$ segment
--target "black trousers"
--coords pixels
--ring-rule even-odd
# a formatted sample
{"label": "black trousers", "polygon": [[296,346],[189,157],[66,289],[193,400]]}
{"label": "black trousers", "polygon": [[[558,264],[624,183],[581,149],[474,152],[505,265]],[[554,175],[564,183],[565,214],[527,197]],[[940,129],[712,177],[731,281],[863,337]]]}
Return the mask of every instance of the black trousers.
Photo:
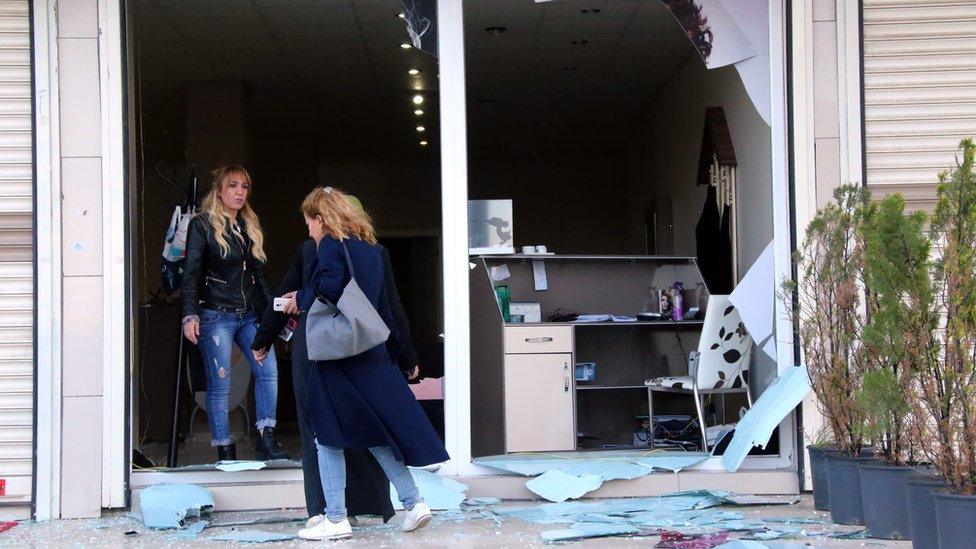
{"label": "black trousers", "polygon": [[[323,514],[326,504],[319,472],[317,450],[308,412],[307,381],[310,369],[315,366],[309,361],[305,341],[305,317],[303,315],[293,337],[292,368],[293,386],[296,398],[297,414],[301,440],[301,453],[306,504],[309,517]],[[346,503],[349,516],[370,515],[382,516],[385,523],[394,515],[388,479],[376,460],[368,450],[345,449],[345,456],[347,472]]]}

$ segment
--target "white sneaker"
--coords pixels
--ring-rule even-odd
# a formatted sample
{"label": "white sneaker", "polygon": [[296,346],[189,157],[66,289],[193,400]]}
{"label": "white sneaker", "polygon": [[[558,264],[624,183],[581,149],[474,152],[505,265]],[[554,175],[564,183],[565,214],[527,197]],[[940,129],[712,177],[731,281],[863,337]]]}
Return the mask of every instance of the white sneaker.
{"label": "white sneaker", "polygon": [[[325,515],[318,515],[308,519],[305,524],[305,528],[311,528],[318,524],[325,519]],[[351,526],[354,527],[358,526],[359,524],[358,518],[354,516],[349,516],[347,518]]]}
{"label": "white sneaker", "polygon": [[406,532],[410,532],[421,529],[430,523],[432,518],[430,507],[422,501],[415,504],[413,508],[406,512],[405,518],[401,527],[402,531]]}
{"label": "white sneaker", "polygon": [[323,514],[321,515],[313,516],[306,521],[305,526],[306,529],[311,528],[315,526],[325,519],[325,515]]}
{"label": "white sneaker", "polygon": [[[306,540],[334,540],[352,537],[352,529],[348,520],[344,519],[340,523],[335,523],[322,517],[318,523],[311,527],[300,530],[298,534],[299,538]],[[312,517],[314,519],[319,517]]]}

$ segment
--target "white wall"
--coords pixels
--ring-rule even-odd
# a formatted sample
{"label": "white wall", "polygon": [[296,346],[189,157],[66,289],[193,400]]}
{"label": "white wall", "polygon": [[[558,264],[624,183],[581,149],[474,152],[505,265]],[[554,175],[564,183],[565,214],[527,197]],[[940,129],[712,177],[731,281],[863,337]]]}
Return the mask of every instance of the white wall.
{"label": "white wall", "polygon": [[[500,160],[488,162],[472,161],[469,167],[469,195],[470,199],[511,198],[514,202],[516,245],[544,244],[557,253],[582,253],[605,254],[628,253],[626,208],[627,182],[623,156],[602,156],[550,158],[527,161]],[[440,186],[437,163],[380,163],[369,161],[323,159],[319,161],[318,177],[319,183],[335,185],[357,195],[374,217],[381,234],[440,231]]]}
{"label": "white wall", "polygon": [[98,5],[94,2],[65,1],[58,6],[58,45],[61,152],[63,241],[62,264],[63,305],[62,378],[61,502],[60,514],[62,518],[92,517],[100,515],[102,488],[102,397],[103,273],[102,190],[105,183],[102,178],[102,164],[106,152],[101,148],[102,116],[99,98],[104,91],[99,76]]}
{"label": "white wall", "polygon": [[[743,275],[772,239],[773,231],[770,130],[752,104],[734,67],[708,70],[697,56],[692,56],[653,102],[642,123],[631,139],[628,150],[630,239],[635,250],[643,244],[644,205],[657,196],[670,196],[674,210],[674,254],[679,255],[696,255],[695,228],[704,204],[707,188],[696,183],[706,107],[724,107],[737,159],[737,225],[739,249],[739,276]],[[759,382],[753,386],[761,390],[776,374],[775,362],[762,353],[753,353],[752,379]]]}
{"label": "white wall", "polygon": [[734,68],[707,70],[699,58],[691,56],[658,97],[654,100],[641,125],[631,138],[628,150],[630,239],[634,248],[639,249],[643,242],[643,208],[655,196],[670,196],[674,209],[674,253],[680,255],[694,255],[696,250],[695,229],[704,203],[706,188],[696,184],[698,165],[706,107],[724,107],[737,159],[739,255],[740,274],[748,268],[772,238],[772,199],[770,130],[753,106]]}

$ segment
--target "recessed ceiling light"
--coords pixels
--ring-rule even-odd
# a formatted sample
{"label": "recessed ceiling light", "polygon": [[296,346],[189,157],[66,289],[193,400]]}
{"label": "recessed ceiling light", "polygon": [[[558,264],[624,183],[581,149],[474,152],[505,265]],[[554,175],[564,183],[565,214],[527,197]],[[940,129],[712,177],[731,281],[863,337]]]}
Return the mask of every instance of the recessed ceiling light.
{"label": "recessed ceiling light", "polygon": [[587,45],[590,41],[586,39],[574,39],[576,40],[571,40],[570,43],[572,45]]}
{"label": "recessed ceiling light", "polygon": [[408,74],[413,76],[421,73],[421,71],[420,69],[412,68],[408,70]]}
{"label": "recessed ceiling light", "polygon": [[492,26],[483,29],[488,33],[494,36],[500,35],[507,31],[507,27],[501,26]]}
{"label": "recessed ceiling light", "polygon": [[588,15],[601,13],[602,9],[596,8],[586,8],[581,10],[581,13]]}
{"label": "recessed ceiling light", "polygon": [[406,43],[401,43],[400,46],[403,49],[411,49],[412,46],[410,44]]}
{"label": "recessed ceiling light", "polygon": [[422,146],[426,146],[428,145],[428,141],[424,140],[423,140],[418,143]]}
{"label": "recessed ceiling light", "polygon": [[416,129],[417,132],[424,132],[426,128],[423,126],[417,126]]}
{"label": "recessed ceiling light", "polygon": [[422,95],[414,95],[412,99],[413,104],[418,105],[422,104],[424,101],[424,99]]}
{"label": "recessed ceiling light", "polygon": [[424,111],[421,109],[416,109],[414,112],[415,115],[420,116],[424,114]]}
{"label": "recessed ceiling light", "polygon": [[396,17],[400,19],[406,19],[406,17],[405,13],[401,12],[399,12]]}

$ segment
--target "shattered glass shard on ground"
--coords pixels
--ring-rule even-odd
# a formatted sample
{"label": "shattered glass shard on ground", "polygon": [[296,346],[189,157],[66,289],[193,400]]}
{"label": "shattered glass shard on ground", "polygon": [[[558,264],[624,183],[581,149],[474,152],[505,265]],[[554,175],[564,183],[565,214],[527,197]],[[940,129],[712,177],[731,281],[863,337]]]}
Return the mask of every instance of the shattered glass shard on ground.
{"label": "shattered glass shard on ground", "polygon": [[577,499],[590,492],[599,488],[603,483],[603,479],[597,475],[585,473],[579,476],[556,470],[551,470],[527,482],[526,487],[534,493],[551,502],[561,502],[571,499]]}
{"label": "shattered glass shard on ground", "polygon": [[[419,468],[409,468],[410,472],[420,492],[421,496],[432,510],[457,510],[465,499],[465,493],[469,486],[448,478]],[[391,500],[396,510],[402,510],[403,507],[398,498],[395,488],[390,484]]]}
{"label": "shattered glass shard on ground", "polygon": [[197,485],[164,483],[151,486],[141,491],[139,495],[139,516],[147,527],[157,529],[165,529],[180,528],[185,526],[185,517],[194,517],[213,511],[214,501],[212,495],[207,489]]}
{"label": "shattered glass shard on ground", "polygon": [[234,531],[227,533],[208,537],[207,541],[232,541],[250,543],[263,543],[279,541],[286,541],[294,539],[296,536],[292,534],[287,534],[257,530],[244,530],[242,531]]}
{"label": "shattered glass shard on ground", "polygon": [[677,472],[703,462],[709,458],[708,453],[635,450],[617,450],[580,453],[581,452],[551,452],[544,455],[534,454],[516,454],[480,457],[474,460],[475,464],[525,476],[537,476],[551,470],[556,470],[575,475],[592,474],[600,476],[603,480],[632,479],[659,471]]}
{"label": "shattered glass shard on ground", "polygon": [[541,532],[541,538],[545,541],[549,542],[566,541],[570,541],[591,538],[614,536],[629,534],[636,534],[640,533],[640,529],[627,525],[615,525],[582,523],[578,523],[567,529],[552,530]]}
{"label": "shattered glass shard on ground", "polygon": [[806,367],[787,367],[785,372],[765,390],[738,423],[732,439],[721,458],[726,471],[735,472],[739,468],[751,449],[756,446],[763,447],[768,443],[775,428],[799,405],[810,390],[810,382]]}

